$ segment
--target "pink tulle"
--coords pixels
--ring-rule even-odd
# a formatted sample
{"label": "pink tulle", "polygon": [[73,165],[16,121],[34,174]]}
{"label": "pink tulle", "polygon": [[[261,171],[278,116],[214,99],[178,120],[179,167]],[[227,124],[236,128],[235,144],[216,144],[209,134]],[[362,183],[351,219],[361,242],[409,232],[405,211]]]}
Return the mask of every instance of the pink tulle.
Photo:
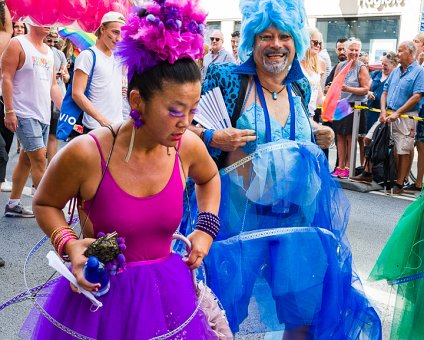
{"label": "pink tulle", "polygon": [[47,7],[45,0],[8,0],[8,6],[15,21],[21,18],[30,18],[36,24],[44,26],[49,25],[68,26],[76,22],[79,27],[88,32],[93,32],[98,28],[101,19],[104,14],[110,11],[116,11],[121,13],[126,17],[131,6],[130,0],[49,0]]}

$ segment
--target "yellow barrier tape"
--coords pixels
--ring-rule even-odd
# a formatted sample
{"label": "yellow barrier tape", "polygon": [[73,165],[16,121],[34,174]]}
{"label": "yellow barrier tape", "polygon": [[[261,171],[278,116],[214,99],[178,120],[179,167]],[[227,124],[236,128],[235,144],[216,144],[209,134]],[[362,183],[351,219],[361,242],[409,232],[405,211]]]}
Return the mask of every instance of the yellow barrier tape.
{"label": "yellow barrier tape", "polygon": [[[418,117],[419,116],[414,116],[403,114],[402,115],[401,113],[400,118],[406,118],[415,120],[419,122],[423,122],[424,124],[424,118]],[[374,112],[381,112],[381,109],[371,108],[361,105],[357,105],[359,106],[354,106],[353,109],[359,109],[357,110],[365,109]],[[389,115],[395,112],[391,110],[386,110],[387,114]],[[319,109],[322,109],[322,106],[318,106],[315,108]]]}

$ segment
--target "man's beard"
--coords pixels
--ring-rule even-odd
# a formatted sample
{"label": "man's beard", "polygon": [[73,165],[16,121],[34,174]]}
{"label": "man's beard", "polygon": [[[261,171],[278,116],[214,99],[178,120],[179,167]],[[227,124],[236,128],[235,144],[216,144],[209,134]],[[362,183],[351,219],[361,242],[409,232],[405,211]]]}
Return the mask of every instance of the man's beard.
{"label": "man's beard", "polygon": [[339,54],[341,55],[338,55],[338,60],[341,62],[346,60],[347,58],[347,56],[343,54]]}
{"label": "man's beard", "polygon": [[[277,50],[269,49],[265,49],[262,56],[263,64],[265,70],[271,73],[276,74],[283,72],[286,68],[287,66],[290,52],[288,49],[282,48]],[[266,55],[268,55],[269,54],[281,54],[285,55],[285,58],[282,64],[276,62],[269,64],[266,61]]]}

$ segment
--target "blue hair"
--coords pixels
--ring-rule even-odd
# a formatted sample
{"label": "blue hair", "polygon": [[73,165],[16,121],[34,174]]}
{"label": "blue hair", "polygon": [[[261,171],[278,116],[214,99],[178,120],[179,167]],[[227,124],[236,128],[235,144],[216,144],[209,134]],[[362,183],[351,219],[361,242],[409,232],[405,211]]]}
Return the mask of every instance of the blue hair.
{"label": "blue hair", "polygon": [[301,61],[310,43],[309,42],[310,38],[307,30],[306,13],[303,4],[303,0],[240,0],[240,6],[241,12],[243,16],[241,26],[241,43],[239,47],[239,56],[242,61],[246,61],[252,51],[254,44],[254,40],[256,35],[270,27],[274,26],[283,32],[289,33],[293,39],[298,57]]}

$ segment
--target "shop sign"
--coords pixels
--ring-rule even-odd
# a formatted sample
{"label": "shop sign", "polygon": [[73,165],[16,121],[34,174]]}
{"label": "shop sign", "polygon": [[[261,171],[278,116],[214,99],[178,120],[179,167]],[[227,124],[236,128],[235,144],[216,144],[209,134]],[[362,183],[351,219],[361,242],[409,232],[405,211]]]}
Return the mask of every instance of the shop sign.
{"label": "shop sign", "polygon": [[374,8],[378,9],[381,7],[389,7],[400,6],[404,5],[406,0],[359,0],[360,7],[363,8]]}

